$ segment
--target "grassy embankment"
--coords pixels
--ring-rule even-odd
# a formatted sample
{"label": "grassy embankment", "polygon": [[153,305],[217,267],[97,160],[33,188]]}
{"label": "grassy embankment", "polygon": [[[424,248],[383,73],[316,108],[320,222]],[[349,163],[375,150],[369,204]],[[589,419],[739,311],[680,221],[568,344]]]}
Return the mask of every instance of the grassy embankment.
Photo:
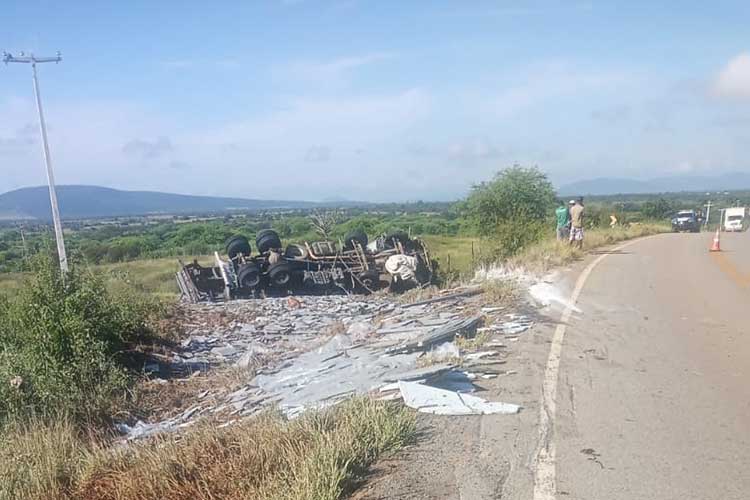
{"label": "grassy embankment", "polygon": [[40,498],[122,500],[205,498],[239,499],[244,498],[301,500],[305,499],[336,500],[355,486],[368,466],[382,453],[399,448],[411,440],[415,432],[415,413],[395,404],[356,398],[332,409],[310,413],[290,422],[278,415],[269,413],[220,429],[206,423],[178,436],[169,435],[123,447],[103,446],[86,438],[76,426],[63,420],[48,424],[37,423],[17,426],[0,437],[0,499],[30,500]]}
{"label": "grassy embankment", "polygon": [[528,247],[517,255],[509,259],[507,263],[510,267],[521,267],[532,272],[543,273],[557,267],[568,264],[583,257],[587,252],[623,241],[670,231],[670,227],[664,224],[654,223],[645,223],[625,227],[589,229],[585,232],[584,249],[580,251],[566,243],[557,242],[554,238],[548,238]]}

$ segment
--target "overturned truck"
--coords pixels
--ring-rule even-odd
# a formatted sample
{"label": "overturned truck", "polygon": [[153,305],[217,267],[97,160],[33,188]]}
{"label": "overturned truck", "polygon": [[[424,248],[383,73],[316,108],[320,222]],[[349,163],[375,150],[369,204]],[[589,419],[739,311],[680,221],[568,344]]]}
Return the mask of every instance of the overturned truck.
{"label": "overturned truck", "polygon": [[240,234],[226,241],[226,259],[215,253],[215,266],[203,267],[195,261],[186,265],[181,261],[176,278],[184,300],[194,302],[293,294],[321,294],[339,291],[369,293],[384,289],[396,291],[429,285],[433,278],[433,262],[423,241],[400,231],[381,236],[370,242],[363,231],[352,231],[340,242],[326,241],[287,245],[285,249],[278,235],[274,230],[266,229],[258,232],[255,240],[257,253],[253,254],[249,240]]}

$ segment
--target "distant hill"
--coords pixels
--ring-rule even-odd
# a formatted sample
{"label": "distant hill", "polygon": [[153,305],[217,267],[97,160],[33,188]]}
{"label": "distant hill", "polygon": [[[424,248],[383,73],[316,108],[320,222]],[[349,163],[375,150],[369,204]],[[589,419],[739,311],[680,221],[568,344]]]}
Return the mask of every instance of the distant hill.
{"label": "distant hill", "polygon": [[[68,185],[57,187],[58,201],[62,218],[69,219],[155,214],[211,213],[238,210],[250,210],[311,208],[319,205],[315,202],[295,201],[261,200],[204,196],[197,196],[145,191],[125,191],[95,186]],[[52,217],[48,189],[45,185],[14,190],[0,195],[0,219],[27,219],[48,220]]]}
{"label": "distant hill", "polygon": [[705,192],[725,190],[739,190],[750,189],[750,173],[738,172],[713,176],[677,176],[663,177],[646,180],[638,180],[622,178],[598,178],[576,182],[561,186],[558,191],[562,196],[587,195],[640,194],[655,193],[680,192]]}

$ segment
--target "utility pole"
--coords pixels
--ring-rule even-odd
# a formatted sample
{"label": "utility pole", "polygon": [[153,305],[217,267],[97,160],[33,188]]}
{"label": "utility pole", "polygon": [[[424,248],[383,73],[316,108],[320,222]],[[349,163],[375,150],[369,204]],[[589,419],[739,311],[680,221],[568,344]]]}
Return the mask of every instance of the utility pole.
{"label": "utility pole", "polygon": [[709,200],[706,205],[704,205],[707,209],[706,215],[706,219],[705,223],[706,227],[709,227],[710,211],[712,204],[711,200]]}
{"label": "utility pole", "polygon": [[52,214],[61,272],[67,273],[68,266],[62,228],[59,212],[55,184],[50,155],[46,127],[41,100],[36,67],[37,63],[46,63],[53,62],[57,64],[62,60],[59,51],[55,57],[36,57],[32,54],[27,55],[23,53],[16,56],[7,53],[3,53],[3,60],[7,66],[8,63],[16,63],[31,64],[32,68],[33,83],[37,108],[39,117],[41,138],[42,137],[43,153],[46,169]]}

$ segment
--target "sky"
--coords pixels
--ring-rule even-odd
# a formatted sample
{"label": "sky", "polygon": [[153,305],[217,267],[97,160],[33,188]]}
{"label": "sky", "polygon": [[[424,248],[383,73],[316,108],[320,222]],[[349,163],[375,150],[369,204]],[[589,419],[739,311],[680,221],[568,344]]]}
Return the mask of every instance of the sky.
{"label": "sky", "polygon": [[[0,50],[48,55],[61,51],[63,63],[38,65],[40,83],[57,183],[265,199],[400,201],[457,199],[510,164],[540,167],[556,185],[602,176],[642,179],[674,175],[706,175],[750,170],[750,1],[539,1],[239,0],[231,2],[129,0],[125,2],[1,0]],[[14,64],[0,67],[0,192],[46,182],[29,66]]]}

